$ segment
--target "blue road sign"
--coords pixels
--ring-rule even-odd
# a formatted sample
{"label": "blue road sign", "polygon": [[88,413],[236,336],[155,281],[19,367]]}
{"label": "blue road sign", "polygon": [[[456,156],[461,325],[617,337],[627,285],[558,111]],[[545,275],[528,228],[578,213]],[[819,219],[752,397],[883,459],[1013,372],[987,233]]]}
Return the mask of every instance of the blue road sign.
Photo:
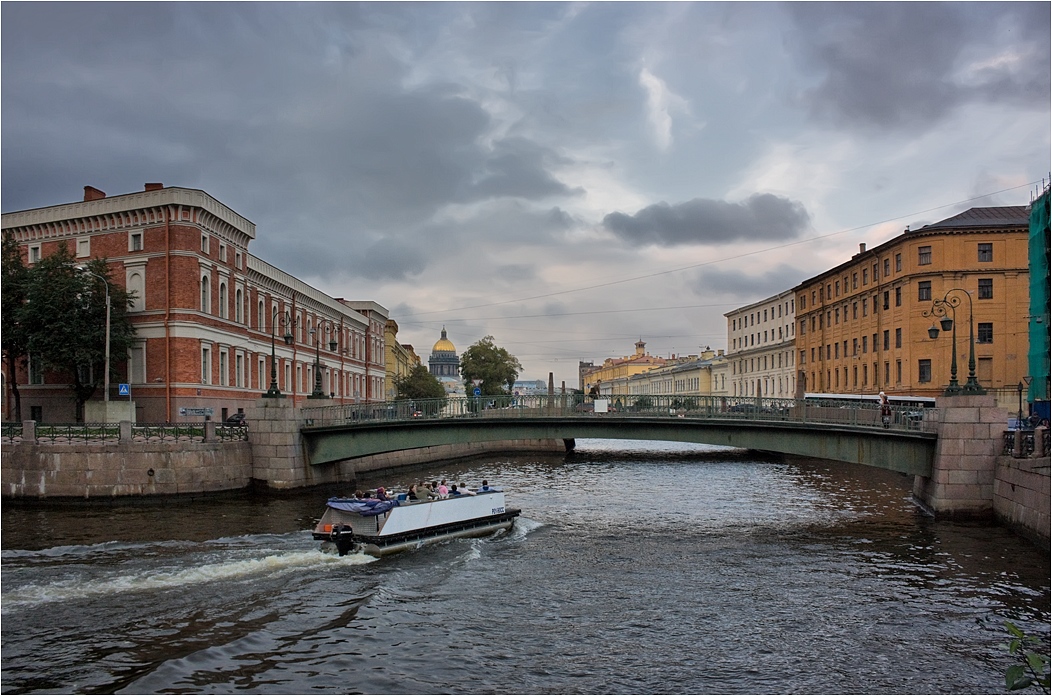
{"label": "blue road sign", "polygon": [[481,395],[481,391],[480,388],[476,387],[475,389],[474,387],[473,395],[475,396],[479,396]]}
{"label": "blue road sign", "polygon": [[119,396],[130,396],[130,385],[125,383],[119,384],[118,392]]}

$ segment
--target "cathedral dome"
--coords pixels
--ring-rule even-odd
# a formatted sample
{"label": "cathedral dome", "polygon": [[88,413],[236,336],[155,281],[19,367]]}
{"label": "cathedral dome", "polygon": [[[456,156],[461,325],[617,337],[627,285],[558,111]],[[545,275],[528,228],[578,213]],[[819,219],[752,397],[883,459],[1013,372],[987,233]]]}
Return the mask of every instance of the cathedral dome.
{"label": "cathedral dome", "polygon": [[456,351],[454,344],[448,340],[445,328],[443,327],[440,340],[435,343],[432,351],[433,353],[444,352],[450,352],[455,353]]}

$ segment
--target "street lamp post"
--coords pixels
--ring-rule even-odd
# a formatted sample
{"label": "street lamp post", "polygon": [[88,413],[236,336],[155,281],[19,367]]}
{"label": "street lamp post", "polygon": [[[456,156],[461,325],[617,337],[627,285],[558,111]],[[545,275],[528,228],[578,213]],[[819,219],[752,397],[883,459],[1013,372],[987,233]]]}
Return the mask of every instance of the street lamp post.
{"label": "street lamp post", "polygon": [[[943,395],[950,396],[960,394],[986,394],[985,389],[979,384],[975,373],[976,363],[975,359],[974,320],[972,299],[969,292],[960,288],[950,288],[941,300],[937,299],[932,301],[932,307],[922,314],[926,317],[942,317],[938,322],[942,331],[952,331],[951,370],[951,379]],[[969,374],[965,386],[960,386],[957,377],[957,349],[955,311],[962,301],[959,295],[952,293],[962,293],[968,298],[969,310]],[[934,340],[939,336],[940,328],[934,324],[928,331],[929,337]]]}
{"label": "street lamp post", "polygon": [[316,347],[316,358],[314,368],[315,374],[313,391],[308,398],[315,399],[327,398],[327,396],[322,390],[322,378],[320,362],[320,348],[321,344],[320,337],[322,325],[328,323],[330,330],[330,338],[328,345],[330,352],[335,352],[338,347],[338,343],[336,339],[336,327],[335,323],[327,319],[319,319],[315,328],[312,328],[309,333],[314,339]]}
{"label": "street lamp post", "polygon": [[282,337],[286,345],[290,345],[294,342],[294,337],[291,331],[292,321],[291,312],[285,311],[279,319],[279,312],[276,308],[272,314],[271,332],[272,344],[270,379],[270,386],[267,392],[262,395],[265,398],[284,398],[278,387],[277,382],[276,355],[276,329],[279,324],[286,330]]}

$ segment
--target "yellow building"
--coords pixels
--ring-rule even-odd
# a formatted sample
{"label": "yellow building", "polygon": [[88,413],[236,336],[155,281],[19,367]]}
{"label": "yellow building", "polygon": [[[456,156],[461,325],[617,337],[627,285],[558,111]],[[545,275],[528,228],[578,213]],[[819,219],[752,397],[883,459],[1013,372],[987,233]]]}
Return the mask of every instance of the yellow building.
{"label": "yellow building", "polygon": [[397,389],[395,385],[395,380],[408,374],[417,366],[421,364],[421,359],[416,355],[412,345],[398,343],[397,338],[398,324],[392,319],[388,319],[385,325],[385,359],[387,394],[387,399],[394,399],[397,395]]}
{"label": "yellow building", "polygon": [[[1028,242],[1028,212],[1025,206],[973,208],[953,217],[898,236],[868,251],[863,244],[851,260],[804,282],[793,289],[796,296],[796,344],[799,379],[807,392],[862,394],[886,393],[933,396],[942,394],[950,380],[953,331],[940,331],[935,339],[928,335],[944,310],[956,321],[958,382],[964,385],[969,375],[969,349],[974,347],[978,383],[987,388],[1014,387],[1027,372]],[[969,343],[969,320],[976,342]]]}
{"label": "yellow building", "polygon": [[713,351],[707,347],[698,355],[692,355],[685,358],[669,360],[667,364],[626,378],[613,380],[608,386],[612,394],[647,395],[709,396],[720,392],[719,377],[713,377],[713,370],[726,361],[723,350]]}
{"label": "yellow building", "polygon": [[663,358],[649,355],[645,351],[645,343],[641,340],[635,343],[635,353],[631,356],[605,359],[602,365],[582,371],[581,380],[586,394],[593,386],[597,386],[602,394],[612,394],[611,388],[614,383],[619,381],[623,383],[628,377],[665,365],[667,361]]}

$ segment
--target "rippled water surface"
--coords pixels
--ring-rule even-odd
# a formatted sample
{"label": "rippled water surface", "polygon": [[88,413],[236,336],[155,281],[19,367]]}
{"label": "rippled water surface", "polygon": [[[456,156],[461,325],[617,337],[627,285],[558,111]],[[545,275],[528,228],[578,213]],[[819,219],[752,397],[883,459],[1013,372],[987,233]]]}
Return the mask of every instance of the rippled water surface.
{"label": "rippled water surface", "polygon": [[448,463],[360,483],[401,487],[418,479],[448,478],[475,486],[484,478],[506,489],[509,505],[524,511],[512,531],[481,540],[460,540],[379,560],[323,553],[308,531],[330,491],[173,505],[28,508],[2,507],[2,693],[876,693],[1003,693],[1004,618],[1049,638],[1049,555],[1000,527],[934,522],[909,503],[911,480],[891,472],[828,462],[777,459],[701,446],[583,440],[570,458],[523,455]]}

